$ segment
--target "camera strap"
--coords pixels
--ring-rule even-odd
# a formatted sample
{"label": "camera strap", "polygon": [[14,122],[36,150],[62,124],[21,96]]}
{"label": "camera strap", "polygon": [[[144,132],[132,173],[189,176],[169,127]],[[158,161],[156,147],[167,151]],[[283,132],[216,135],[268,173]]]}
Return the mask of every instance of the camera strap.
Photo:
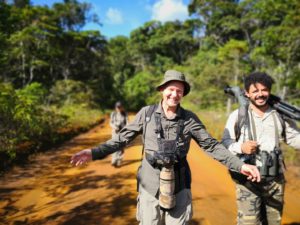
{"label": "camera strap", "polygon": [[[281,150],[280,145],[279,135],[278,132],[279,132],[278,125],[275,115],[276,112],[273,112],[272,115],[274,121],[275,133],[275,148],[278,152],[275,153],[278,154],[278,159],[280,167],[279,172],[283,173],[286,169],[286,167]],[[285,129],[285,127],[282,127],[282,129]],[[279,121],[281,119],[278,117]],[[280,116],[280,115],[277,114],[277,116]],[[285,136],[284,139],[285,141]]]}
{"label": "camera strap", "polygon": [[[155,133],[157,134],[157,140],[160,153],[161,152],[165,151],[163,150],[165,149],[161,149],[162,143],[162,139],[166,140],[165,139],[161,122],[161,114],[157,113],[155,113],[155,119],[156,129]],[[176,142],[176,146],[175,153],[178,153],[179,139],[183,132],[184,124],[184,110],[182,110],[182,114],[180,119],[178,120],[178,124],[176,132],[176,138],[174,141]]]}
{"label": "camera strap", "polygon": [[[257,141],[257,136],[255,122],[253,117],[253,113],[251,109],[250,108],[249,106],[250,115],[251,123],[251,127],[250,129],[250,125],[248,129],[249,135],[249,140],[252,140]],[[253,137],[251,134],[251,129],[252,127]]]}
{"label": "camera strap", "polygon": [[[156,130],[155,132],[157,133],[157,138],[160,143],[163,138],[164,140],[164,136],[163,129],[161,123],[161,118],[160,114],[155,114]],[[179,119],[177,128],[176,133],[176,142],[178,142],[180,136],[183,130],[183,124],[184,120],[183,119]]]}
{"label": "camera strap", "polygon": [[272,117],[274,122],[275,134],[275,144],[276,148],[280,149],[279,148],[279,139],[278,130],[279,132],[277,121],[274,114],[275,114],[273,110],[272,115]]}

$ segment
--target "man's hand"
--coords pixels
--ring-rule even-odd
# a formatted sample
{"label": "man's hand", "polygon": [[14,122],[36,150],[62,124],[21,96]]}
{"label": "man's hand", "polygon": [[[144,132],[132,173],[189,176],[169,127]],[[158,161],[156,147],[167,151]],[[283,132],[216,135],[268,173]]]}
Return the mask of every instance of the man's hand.
{"label": "man's hand", "polygon": [[241,149],[244,154],[254,154],[256,152],[258,145],[256,141],[247,141],[245,142],[241,145]]}
{"label": "man's hand", "polygon": [[247,164],[244,164],[241,168],[241,173],[247,176],[247,179],[253,181],[251,182],[257,181],[255,182],[260,182],[261,180],[260,174],[256,166],[251,165]]}
{"label": "man's hand", "polygon": [[71,161],[70,163],[76,166],[78,166],[86,163],[90,161],[92,161],[92,153],[91,149],[85,149],[75,154],[71,157]]}

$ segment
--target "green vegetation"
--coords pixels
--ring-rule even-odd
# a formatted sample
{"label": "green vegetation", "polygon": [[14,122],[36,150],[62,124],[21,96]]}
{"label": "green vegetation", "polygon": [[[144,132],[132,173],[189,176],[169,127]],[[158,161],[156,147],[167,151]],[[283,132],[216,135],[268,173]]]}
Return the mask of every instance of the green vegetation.
{"label": "green vegetation", "polygon": [[[83,86],[81,82],[77,82],[77,84],[72,86],[75,90],[69,90],[68,94],[72,96],[78,93],[78,99],[74,98],[70,101],[65,100],[65,102],[60,101],[54,102],[53,89],[47,96],[47,91],[38,83],[33,83],[29,84],[23,88],[17,90],[13,88],[11,84],[3,83],[0,86],[0,120],[1,124],[0,131],[0,154],[1,158],[0,163],[0,169],[4,169],[8,165],[15,160],[20,160],[25,158],[30,154],[42,148],[46,149],[50,147],[54,144],[64,140],[81,131],[88,129],[92,125],[100,121],[101,115],[100,110],[92,109],[87,105],[88,101],[88,92],[81,94],[77,90]],[[56,96],[62,93],[58,90],[56,90]]]}
{"label": "green vegetation", "polygon": [[50,7],[44,6],[32,6],[28,0],[0,1],[0,159],[5,162],[17,157],[28,144],[32,150],[36,150],[46,143],[55,143],[62,139],[63,134],[89,126],[99,118],[101,112],[113,107],[115,100],[122,100],[128,110],[137,110],[146,104],[151,104],[157,101],[158,93],[154,90],[166,69],[173,68],[185,72],[192,87],[192,91],[184,100],[183,105],[194,111],[224,111],[227,98],[223,93],[223,89],[226,84],[241,85],[243,76],[252,71],[262,70],[268,73],[277,81],[273,92],[292,104],[299,105],[300,73],[299,65],[300,57],[300,19],[299,14],[300,2],[296,0],[267,0],[263,1],[251,0],[236,1],[230,0],[219,1],[213,0],[191,0],[188,9],[194,19],[162,23],[157,21],[150,21],[132,31],[129,37],[118,36],[108,40],[98,31],[83,31],[82,27],[88,22],[99,23],[96,15],[90,15],[90,5],[73,0],[65,0]]}

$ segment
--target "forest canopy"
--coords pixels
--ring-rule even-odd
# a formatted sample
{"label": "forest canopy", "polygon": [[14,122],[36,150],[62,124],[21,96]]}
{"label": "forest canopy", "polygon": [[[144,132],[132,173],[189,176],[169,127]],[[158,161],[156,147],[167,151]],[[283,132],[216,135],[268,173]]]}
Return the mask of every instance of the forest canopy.
{"label": "forest canopy", "polygon": [[154,89],[167,69],[173,68],[184,72],[192,87],[191,93],[184,99],[184,104],[194,110],[218,108],[225,108],[227,96],[222,92],[225,84],[241,86],[244,75],[254,71],[263,71],[271,75],[277,81],[272,92],[298,106],[300,102],[300,1],[296,0],[242,0],[191,0],[188,6],[188,10],[193,19],[182,21],[171,21],[163,23],[158,21],[149,21],[131,32],[129,36],[119,36],[108,39],[98,30],[82,30],[87,22],[101,23],[96,15],[90,15],[91,5],[74,0],[68,0],[48,6],[33,6],[29,0],[18,0],[10,1],[0,0],[0,138],[1,152],[8,152],[13,158],[15,146],[27,140],[34,140],[51,133],[59,127],[65,126],[78,111],[103,110],[111,108],[116,100],[124,101],[127,109],[136,111],[141,107],[158,101],[159,95]]}

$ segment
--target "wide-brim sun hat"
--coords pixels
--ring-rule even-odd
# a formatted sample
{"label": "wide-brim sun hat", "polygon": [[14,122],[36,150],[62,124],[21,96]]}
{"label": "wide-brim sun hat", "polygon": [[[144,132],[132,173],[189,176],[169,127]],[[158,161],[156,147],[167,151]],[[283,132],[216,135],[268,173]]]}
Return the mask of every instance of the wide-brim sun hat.
{"label": "wide-brim sun hat", "polygon": [[190,84],[186,81],[185,76],[183,73],[175,70],[167,70],[164,75],[164,79],[156,88],[158,91],[168,83],[172,81],[179,81],[183,83],[184,85],[184,91],[183,96],[187,95],[190,91]]}

